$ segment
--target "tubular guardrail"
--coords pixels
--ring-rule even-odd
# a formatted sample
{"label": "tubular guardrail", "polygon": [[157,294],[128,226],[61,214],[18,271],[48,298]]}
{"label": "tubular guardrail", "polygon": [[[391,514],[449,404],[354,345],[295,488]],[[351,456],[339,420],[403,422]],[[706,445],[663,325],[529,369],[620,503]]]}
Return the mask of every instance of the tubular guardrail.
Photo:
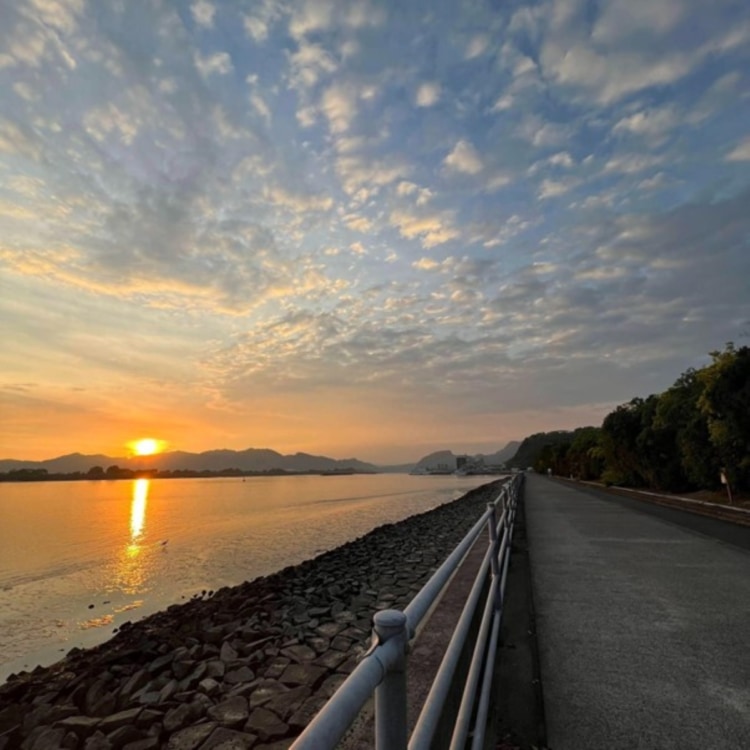
{"label": "tubular guardrail", "polygon": [[[383,610],[374,614],[371,646],[355,669],[293,744],[289,750],[333,750],[349,728],[369,698],[375,693],[375,748],[381,750],[426,750],[430,748],[449,693],[454,683],[456,670],[489,575],[489,588],[450,745],[451,750],[463,749],[472,727],[471,720],[475,713],[471,749],[478,750],[483,747],[495,661],[518,497],[524,476],[520,473],[510,479],[469,532],[403,611]],[[488,548],[410,740],[407,727],[406,662],[408,646],[421,622],[485,527],[490,531]]]}

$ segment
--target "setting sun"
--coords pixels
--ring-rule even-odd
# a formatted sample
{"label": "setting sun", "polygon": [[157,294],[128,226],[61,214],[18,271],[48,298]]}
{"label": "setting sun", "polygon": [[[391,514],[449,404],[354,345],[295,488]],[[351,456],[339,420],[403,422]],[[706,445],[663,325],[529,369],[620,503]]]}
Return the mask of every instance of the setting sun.
{"label": "setting sun", "polygon": [[161,452],[164,448],[165,443],[163,441],[152,438],[143,438],[130,442],[129,446],[135,455],[142,456],[146,456],[155,454]]}

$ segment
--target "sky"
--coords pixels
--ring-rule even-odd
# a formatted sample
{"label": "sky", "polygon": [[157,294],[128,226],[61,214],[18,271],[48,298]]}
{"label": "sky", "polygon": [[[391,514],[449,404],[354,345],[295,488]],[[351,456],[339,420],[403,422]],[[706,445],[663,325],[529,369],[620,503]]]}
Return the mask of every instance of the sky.
{"label": "sky", "polygon": [[134,0],[0,0],[0,458],[43,459],[74,451],[123,455],[128,441],[149,435],[178,450],[272,448],[387,463],[414,460],[435,449],[489,453],[537,431],[597,424],[617,404],[666,389],[686,368],[706,364],[709,351],[750,340],[750,5],[744,0],[549,0],[544,2],[263,0],[249,2]]}

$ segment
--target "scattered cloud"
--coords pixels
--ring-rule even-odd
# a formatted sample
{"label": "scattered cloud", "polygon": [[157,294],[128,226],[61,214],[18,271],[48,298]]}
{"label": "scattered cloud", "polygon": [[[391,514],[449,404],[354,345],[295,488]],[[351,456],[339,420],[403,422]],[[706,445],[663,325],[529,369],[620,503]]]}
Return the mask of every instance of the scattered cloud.
{"label": "scattered cloud", "polygon": [[328,120],[331,133],[341,133],[348,130],[357,114],[358,93],[354,86],[346,84],[332,84],[322,95],[320,105],[321,110]]}
{"label": "scattered cloud", "polygon": [[193,18],[198,25],[208,29],[212,28],[214,24],[214,16],[216,12],[216,8],[212,3],[207,0],[196,0],[191,7],[191,11]]}
{"label": "scattered cloud", "polygon": [[613,127],[613,133],[627,133],[649,138],[660,138],[673,128],[677,121],[677,115],[671,107],[662,107],[664,108],[640,111],[619,120]]}
{"label": "scattered cloud", "polygon": [[[203,433],[215,444],[319,451],[324,422],[347,448],[356,444],[353,424],[364,424],[361,446],[396,440],[391,424],[452,446],[457,431],[491,442],[563,425],[562,419],[593,421],[611,406],[637,393],[655,392],[712,348],[739,337],[750,316],[747,288],[750,99],[746,96],[750,17],[742,3],[697,4],[696,0],[554,0],[503,6],[320,0],[255,0],[240,7],[225,0],[144,4],[136,14],[127,3],[86,4],[83,0],[20,0],[4,7],[0,44],[0,267],[5,287],[0,299],[2,326],[17,333],[0,355],[6,381],[35,385],[12,393],[14,418],[3,422],[14,452],[66,433],[64,420],[50,425],[28,399],[51,405],[64,389],[87,388],[86,396],[59,400],[74,409],[105,402],[114,423],[120,399],[137,392],[171,424],[179,424],[187,402],[199,416],[169,438],[176,445]],[[110,338],[123,344],[106,352],[92,343]]]}
{"label": "scattered cloud", "polygon": [[485,34],[475,34],[470,40],[466,48],[465,59],[470,60],[474,59],[482,55],[488,48],[490,41],[489,35]]}
{"label": "scattered cloud", "polygon": [[472,144],[468,140],[461,139],[456,144],[453,149],[445,158],[443,163],[449,169],[453,171],[471,175],[478,174],[484,167],[480,156]]}
{"label": "scattered cloud", "polygon": [[725,159],[728,161],[750,161],[750,137],[746,137],[734,148],[726,155]]}
{"label": "scattered cloud", "polygon": [[435,82],[424,82],[418,88],[416,94],[416,105],[419,107],[432,107],[440,100],[441,92],[441,87],[439,83]]}
{"label": "scattered cloud", "polygon": [[292,86],[299,89],[311,89],[323,78],[334,72],[338,66],[331,54],[318,44],[309,43],[303,40],[299,45],[297,51],[290,55],[290,63],[291,73],[290,78]]}
{"label": "scattered cloud", "polygon": [[555,180],[546,178],[541,183],[538,194],[539,199],[543,200],[549,198],[553,198],[567,193],[577,182],[573,180]]}
{"label": "scattered cloud", "polygon": [[501,96],[496,100],[491,109],[492,112],[502,112],[511,109],[514,103],[514,99],[512,95],[506,94]]}
{"label": "scattered cloud", "polygon": [[397,209],[390,215],[390,221],[393,226],[397,227],[401,236],[410,239],[419,239],[423,248],[431,248],[445,243],[458,237],[459,233],[452,223],[452,216],[448,213],[418,213],[403,209]]}
{"label": "scattered cloud", "polygon": [[197,51],[194,56],[195,65],[202,76],[206,78],[212,75],[226,75],[232,72],[233,68],[230,55],[225,52],[218,52],[204,56]]}

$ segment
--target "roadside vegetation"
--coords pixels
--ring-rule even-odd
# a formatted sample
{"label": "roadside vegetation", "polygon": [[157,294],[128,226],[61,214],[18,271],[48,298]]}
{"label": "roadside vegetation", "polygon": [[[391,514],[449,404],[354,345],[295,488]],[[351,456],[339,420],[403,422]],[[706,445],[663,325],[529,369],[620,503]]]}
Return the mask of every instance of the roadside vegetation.
{"label": "roadside vegetation", "polygon": [[722,472],[734,492],[750,493],[750,347],[737,348],[730,342],[724,350],[711,352],[712,362],[703,368],[686,370],[667,391],[644,398],[639,397],[619,406],[605,417],[601,427],[584,427],[568,432],[539,433],[525,439],[510,464],[521,467],[532,466],[536,471],[574,477],[583,480],[599,480],[606,484],[673,492],[690,492],[722,489]]}

